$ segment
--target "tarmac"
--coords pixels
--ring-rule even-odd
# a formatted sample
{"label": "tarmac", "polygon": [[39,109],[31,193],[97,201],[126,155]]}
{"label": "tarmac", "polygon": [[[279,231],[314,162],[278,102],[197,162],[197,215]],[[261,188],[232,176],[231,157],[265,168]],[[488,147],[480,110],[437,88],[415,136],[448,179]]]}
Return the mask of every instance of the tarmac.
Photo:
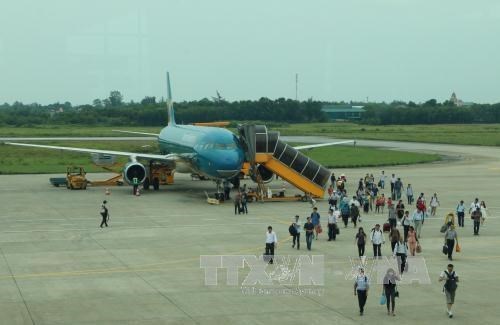
{"label": "tarmac", "polygon": [[[373,276],[364,316],[360,316],[350,274],[357,255],[352,224],[345,230],[342,226],[336,242],[328,242],[325,233],[313,242],[312,252],[307,252],[302,234],[301,250],[292,249],[288,229],[293,216],[299,213],[302,223],[311,212],[311,204],[302,202],[250,203],[248,215],[235,215],[232,202],[217,205],[207,205],[204,192],[213,193],[216,185],[210,181],[194,181],[187,175],[176,175],[175,184],[134,197],[130,186],[113,187],[107,196],[101,187],[78,191],[52,187],[47,180],[54,175],[30,175],[0,176],[0,324],[358,324],[368,322],[372,324],[472,324],[498,324],[500,314],[495,297],[500,283],[499,221],[500,205],[497,201],[500,176],[500,148],[423,144],[371,142],[375,145],[438,153],[458,159],[436,163],[383,168],[388,176],[393,172],[402,179],[404,184],[411,183],[416,194],[424,192],[428,200],[437,191],[441,204],[436,217],[425,221],[421,241],[430,284],[415,283],[399,285],[400,298],[396,299],[396,317],[387,316],[385,307],[379,305],[381,287]],[[324,257],[324,284],[300,287],[275,281],[270,285],[245,286],[242,282],[250,274],[248,265],[238,271],[237,285],[227,285],[228,271],[219,268],[217,285],[206,285],[204,268],[200,267],[200,255],[255,255],[261,268],[266,266],[259,257],[264,251],[265,232],[268,225],[272,225],[279,239],[277,255],[318,255]],[[476,196],[487,203],[488,217],[478,236],[472,236],[472,221],[466,216],[466,227],[458,230],[462,252],[453,254],[455,269],[460,278],[456,296],[453,319],[447,318],[442,284],[436,281],[449,262],[441,252],[443,237],[439,230],[445,213],[453,210],[462,198],[468,207]],[[378,177],[381,168],[335,169],[336,176],[344,172],[348,179],[348,192],[352,194],[358,180],[368,172]],[[387,214],[364,213],[361,225],[367,230],[386,220]],[[100,229],[100,203],[105,199],[109,202],[110,228]],[[317,201],[325,229],[327,201]],[[387,242],[382,249],[383,256],[390,256],[390,246]],[[282,188],[283,181],[275,181],[271,187]],[[365,254],[371,256],[372,250],[368,243]],[[287,195],[296,192],[287,184]],[[266,272],[271,273],[274,266],[267,266]],[[95,179],[103,175],[88,175]],[[313,290],[302,292],[300,288]]]}

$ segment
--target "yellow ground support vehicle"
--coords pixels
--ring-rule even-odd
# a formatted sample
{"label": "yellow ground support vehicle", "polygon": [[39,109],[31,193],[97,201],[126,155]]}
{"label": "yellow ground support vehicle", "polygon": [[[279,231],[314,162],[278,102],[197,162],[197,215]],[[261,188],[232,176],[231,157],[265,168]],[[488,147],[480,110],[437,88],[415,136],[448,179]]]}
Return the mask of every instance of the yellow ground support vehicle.
{"label": "yellow ground support vehicle", "polygon": [[85,190],[87,188],[87,184],[86,173],[83,167],[72,166],[67,168],[66,183],[66,187],[69,189],[81,189]]}
{"label": "yellow ground support vehicle", "polygon": [[149,165],[147,169],[147,175],[143,184],[143,189],[148,190],[152,185],[154,190],[159,190],[159,185],[168,185],[174,183],[174,174],[171,168],[161,162],[151,160]]}

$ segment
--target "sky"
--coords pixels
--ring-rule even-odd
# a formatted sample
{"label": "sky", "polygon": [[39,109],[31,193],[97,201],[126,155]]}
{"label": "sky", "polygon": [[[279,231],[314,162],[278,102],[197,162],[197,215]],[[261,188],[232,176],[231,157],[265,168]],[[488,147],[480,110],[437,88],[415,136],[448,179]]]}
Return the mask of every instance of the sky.
{"label": "sky", "polygon": [[214,97],[217,91],[229,101],[262,98],[296,98],[295,78],[298,73],[298,98],[331,101],[390,101],[397,100],[422,102],[432,98],[442,101],[449,99],[453,91],[461,100],[482,103],[500,102],[500,1],[496,0],[280,0],[141,0],[58,0],[36,1],[3,1],[0,12],[0,103],[17,101],[46,104],[68,101],[74,104],[85,104],[108,97],[111,90],[119,90],[127,101],[139,101],[146,96],[166,97],[165,71],[170,71],[174,101],[195,100]]}

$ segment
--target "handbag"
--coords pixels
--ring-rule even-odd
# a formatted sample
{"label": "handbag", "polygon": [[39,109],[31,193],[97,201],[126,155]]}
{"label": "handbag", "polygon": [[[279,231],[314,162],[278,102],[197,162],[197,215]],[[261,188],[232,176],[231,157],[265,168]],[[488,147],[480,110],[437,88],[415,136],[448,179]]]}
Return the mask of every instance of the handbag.
{"label": "handbag", "polygon": [[448,248],[446,244],[444,246],[443,244],[442,250],[443,254],[447,255],[448,251]]}
{"label": "handbag", "polygon": [[337,236],[340,232],[339,228],[336,224],[335,227],[335,232]]}
{"label": "handbag", "polygon": [[317,227],[317,233],[319,234],[323,232],[321,225],[319,224]]}
{"label": "handbag", "polygon": [[448,227],[448,226],[447,224],[443,224],[440,229],[440,230],[441,233],[445,233]]}
{"label": "handbag", "polygon": [[455,247],[455,249],[457,253],[461,252],[461,246],[457,243]]}
{"label": "handbag", "polygon": [[383,293],[382,292],[380,299],[380,305],[385,305],[387,301],[386,298],[385,294]]}
{"label": "handbag", "polygon": [[422,249],[420,243],[417,243],[416,250],[417,253],[421,253],[422,251]]}

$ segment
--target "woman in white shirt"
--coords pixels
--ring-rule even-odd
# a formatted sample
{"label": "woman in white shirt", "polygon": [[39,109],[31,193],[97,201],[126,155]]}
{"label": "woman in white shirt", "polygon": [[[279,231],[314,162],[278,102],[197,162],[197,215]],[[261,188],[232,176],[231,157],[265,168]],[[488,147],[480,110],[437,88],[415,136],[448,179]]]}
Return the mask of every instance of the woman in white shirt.
{"label": "woman in white shirt", "polygon": [[481,201],[480,205],[480,209],[482,216],[481,220],[481,224],[484,224],[484,222],[487,216],[487,209],[484,201]]}
{"label": "woman in white shirt", "polygon": [[440,205],[439,201],[437,197],[437,193],[434,193],[434,194],[430,201],[431,211],[431,216],[435,216],[436,214],[437,207]]}

